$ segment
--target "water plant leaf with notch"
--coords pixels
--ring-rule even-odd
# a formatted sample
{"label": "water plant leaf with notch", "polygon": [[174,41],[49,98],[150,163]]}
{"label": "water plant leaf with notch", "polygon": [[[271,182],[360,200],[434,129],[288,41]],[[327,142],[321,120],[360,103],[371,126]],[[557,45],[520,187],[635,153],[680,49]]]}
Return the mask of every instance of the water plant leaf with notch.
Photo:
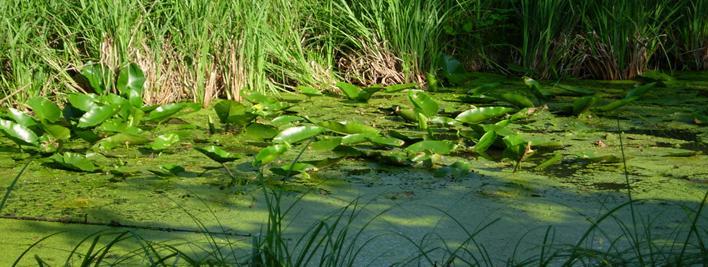
{"label": "water plant leaf with notch", "polygon": [[325,129],[318,126],[309,125],[305,126],[297,126],[288,128],[282,131],[276,136],[272,139],[274,143],[283,143],[294,144],[301,141],[314,137],[322,133]]}
{"label": "water plant leaf with notch", "polygon": [[42,124],[41,127],[44,132],[49,135],[59,140],[69,140],[71,136],[71,130],[68,128],[61,125],[51,124]]}
{"label": "water plant leaf with notch", "polygon": [[439,107],[438,103],[434,100],[427,94],[421,91],[410,91],[408,94],[409,101],[413,104],[415,112],[423,114],[429,118],[437,115],[439,111]]}
{"label": "water plant leaf with notch", "polygon": [[335,132],[343,134],[350,134],[365,133],[378,134],[379,130],[377,129],[359,122],[353,121],[342,121],[338,122],[330,121],[319,122],[318,125],[328,129]]}
{"label": "water plant leaf with notch", "polygon": [[497,135],[496,131],[491,130],[493,131],[488,131],[483,134],[473,148],[475,152],[480,153],[484,153],[493,145],[496,140],[498,135]]}
{"label": "water plant leaf with notch", "polygon": [[543,86],[537,81],[529,77],[525,76],[522,79],[524,83],[531,91],[531,93],[539,99],[544,99],[549,96],[551,96],[551,94],[545,90]]}
{"label": "water plant leaf with notch", "polygon": [[254,120],[258,116],[251,112],[246,106],[240,103],[234,101],[228,100],[222,100],[214,106],[214,109],[221,122],[225,124],[233,124],[243,126],[249,123]]}
{"label": "water plant leaf with notch", "polygon": [[0,119],[0,129],[4,135],[19,145],[29,145],[34,146],[38,145],[38,137],[35,132],[24,126],[20,124],[7,120]]}
{"label": "water plant leaf with notch", "polygon": [[484,107],[478,108],[476,107],[469,110],[463,112],[458,115],[455,119],[461,122],[469,124],[477,124],[485,121],[491,119],[499,117],[511,112],[515,110],[513,108],[503,107]]}
{"label": "water plant leaf with notch", "polygon": [[403,84],[397,84],[391,85],[384,87],[384,92],[387,93],[393,93],[408,89],[413,89],[417,87],[417,84],[415,83],[407,83]]}
{"label": "water plant leaf with notch", "polygon": [[119,110],[119,108],[113,105],[96,105],[80,117],[77,127],[82,128],[87,128],[96,126],[102,123],[115,115]]}
{"label": "water plant leaf with notch", "polygon": [[55,103],[51,101],[46,98],[37,96],[29,99],[26,104],[31,108],[35,115],[40,121],[55,122],[59,121],[62,116],[62,111]]}
{"label": "water plant leaf with notch", "polygon": [[254,140],[263,140],[270,139],[274,137],[278,134],[278,130],[276,127],[268,125],[257,123],[252,123],[247,126],[244,131],[243,135],[248,138]]}
{"label": "water plant leaf with notch", "polygon": [[596,96],[586,96],[576,99],[573,103],[573,114],[578,115],[586,111],[596,104],[599,100],[600,99]]}
{"label": "water plant leaf with notch", "polygon": [[318,169],[314,165],[307,163],[297,162],[293,164],[289,163],[281,166],[270,168],[270,171],[277,175],[286,176],[297,174],[303,174],[307,172],[312,171]]}
{"label": "water plant leaf with notch", "polygon": [[121,146],[137,145],[141,145],[145,144],[149,142],[148,138],[141,134],[136,134],[132,133],[122,132],[102,139],[97,142],[93,147],[102,150],[110,150],[116,147]]}
{"label": "water plant leaf with notch", "polygon": [[323,95],[320,91],[313,87],[309,86],[297,86],[296,89],[300,93],[309,97],[316,96],[321,96]]}
{"label": "water plant leaf with notch", "polygon": [[375,86],[364,88],[348,83],[344,82],[337,82],[336,85],[345,95],[348,99],[353,100],[359,102],[367,102],[371,97],[375,93],[383,89],[383,87]]}
{"label": "water plant leaf with notch", "polygon": [[535,105],[533,101],[529,98],[528,97],[518,93],[512,93],[508,92],[506,93],[501,93],[498,98],[501,100],[505,101],[514,105],[518,107],[523,108],[534,107]]}
{"label": "water plant leaf with notch", "polygon": [[149,113],[145,120],[150,121],[161,121],[167,119],[186,108],[188,108],[193,111],[197,111],[201,108],[199,104],[195,103],[186,103],[174,103],[162,105],[149,112]]}
{"label": "water plant leaf with notch", "polygon": [[416,153],[437,154],[443,155],[451,153],[457,146],[457,145],[449,141],[445,140],[424,140],[413,144],[409,146],[404,149],[406,152],[416,154]]}
{"label": "water plant leaf with notch", "polygon": [[137,107],[142,107],[143,103],[142,99],[145,79],[144,73],[138,65],[134,63],[130,63],[130,64],[124,67],[120,70],[116,85],[122,96],[126,98],[132,106]]}
{"label": "water plant leaf with notch", "polygon": [[205,147],[195,147],[194,149],[208,157],[213,160],[219,163],[224,163],[233,161],[241,158],[241,156],[227,151],[217,146],[212,145]]}
{"label": "water plant leaf with notch", "polygon": [[275,144],[264,148],[259,151],[254,158],[253,166],[261,166],[269,163],[277,159],[283,154],[289,150],[290,146],[286,143],[284,144]]}
{"label": "water plant leaf with notch", "polygon": [[291,115],[281,115],[271,120],[271,124],[279,128],[293,124],[295,122],[301,121],[305,120],[305,119],[299,116]]}
{"label": "water plant leaf with notch", "polygon": [[173,176],[182,177],[190,177],[189,173],[183,166],[175,164],[163,164],[165,165],[161,165],[159,169],[150,169],[149,171],[158,176],[167,177],[175,177]]}
{"label": "water plant leaf with notch", "polygon": [[178,143],[180,140],[180,136],[174,133],[168,133],[166,134],[160,135],[156,137],[153,141],[150,146],[151,149],[155,151],[161,151],[169,148],[173,146]]}
{"label": "water plant leaf with notch", "polygon": [[375,133],[361,133],[357,134],[352,134],[345,136],[341,140],[341,145],[353,145],[361,143],[368,142],[375,144],[381,145],[399,147],[406,143],[402,140],[396,138],[383,136]]}
{"label": "water plant leaf with notch", "polygon": [[51,163],[57,167],[62,169],[80,172],[94,172],[98,170],[98,168],[93,161],[80,154],[70,152],[66,152],[62,154],[55,154],[49,157]]}
{"label": "water plant leaf with notch", "polygon": [[311,143],[310,146],[311,149],[317,151],[331,151],[337,147],[342,143],[342,137],[327,137]]}

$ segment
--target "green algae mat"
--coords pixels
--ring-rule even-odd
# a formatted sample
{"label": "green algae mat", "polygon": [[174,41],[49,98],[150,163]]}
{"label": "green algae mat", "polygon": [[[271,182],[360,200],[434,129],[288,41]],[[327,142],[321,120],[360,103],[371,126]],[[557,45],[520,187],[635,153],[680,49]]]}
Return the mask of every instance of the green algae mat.
{"label": "green algae mat", "polygon": [[[570,81],[561,83],[541,83],[528,79],[511,79],[473,73],[467,86],[423,92],[410,85],[363,87],[338,83],[342,96],[325,96],[310,88],[298,88],[302,94],[283,93],[279,96],[249,95],[244,102],[221,101],[209,109],[183,103],[143,108],[126,95],[124,103],[119,96],[70,96],[68,103],[55,106],[64,116],[54,116],[45,99],[34,99],[27,111],[7,110],[2,119],[4,137],[0,141],[0,189],[5,193],[25,163],[30,165],[14,185],[0,214],[2,265],[11,264],[30,244],[54,232],[65,231],[30,251],[57,265],[63,257],[83,235],[102,229],[132,229],[161,240],[183,239],[201,243],[203,229],[227,234],[247,250],[251,238],[262,230],[269,217],[261,188],[267,188],[284,193],[283,205],[297,202],[286,234],[296,236],[315,222],[356,201],[363,211],[357,219],[362,224],[371,221],[364,236],[378,237],[364,248],[356,264],[382,265],[417,262],[414,255],[421,247],[464,242],[465,231],[484,228],[476,238],[500,263],[513,255],[534,255],[549,225],[555,228],[555,241],[573,244],[596,218],[626,201],[628,188],[639,202],[635,210],[656,235],[668,234],[690,221],[708,188],[708,73],[684,73],[670,79],[650,79],[639,82]],[[701,214],[696,220],[700,241],[706,243],[708,216]],[[611,247],[612,240],[598,235],[589,245],[595,248]],[[624,231],[621,226],[611,225],[602,229],[610,234]],[[630,218],[630,211],[623,209],[615,214],[618,219]]]}

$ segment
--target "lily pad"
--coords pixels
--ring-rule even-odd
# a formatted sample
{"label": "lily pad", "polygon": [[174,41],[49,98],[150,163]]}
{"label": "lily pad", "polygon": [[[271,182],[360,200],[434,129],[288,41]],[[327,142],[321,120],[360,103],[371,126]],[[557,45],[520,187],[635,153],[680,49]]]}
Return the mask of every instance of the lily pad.
{"label": "lily pad", "polygon": [[61,109],[53,102],[43,97],[32,97],[27,101],[27,105],[30,106],[36,117],[40,119],[41,121],[56,122],[61,118],[62,114]]}
{"label": "lily pad", "polygon": [[442,154],[440,155],[448,154],[454,150],[457,146],[453,143],[449,141],[443,140],[424,140],[411,145],[405,148],[405,151],[409,153],[423,153],[421,152],[436,154]]}
{"label": "lily pad", "polygon": [[254,120],[257,116],[249,111],[248,107],[240,103],[234,101],[228,100],[222,100],[214,106],[214,109],[221,122],[227,124],[233,124],[242,126],[247,124]]}
{"label": "lily pad", "polygon": [[270,163],[275,160],[283,154],[289,149],[289,145],[285,144],[276,144],[264,148],[260,150],[257,154],[254,159],[253,166],[259,166]]}
{"label": "lily pad", "polygon": [[294,127],[291,127],[281,131],[278,135],[273,138],[273,142],[278,143],[285,143],[294,144],[301,141],[305,140],[318,135],[323,132],[324,132],[324,128],[317,126],[298,126]]}
{"label": "lily pad", "polygon": [[86,128],[95,126],[100,124],[110,118],[118,112],[118,108],[115,106],[107,106],[109,105],[99,106],[97,105],[83,115],[79,120],[78,127],[81,128]]}
{"label": "lily pad", "polygon": [[175,114],[186,108],[196,111],[200,110],[200,105],[195,103],[173,103],[171,104],[162,105],[158,107],[151,111],[145,119],[148,121],[152,121],[156,120],[159,121],[164,120],[169,118]]}
{"label": "lily pad", "polygon": [[139,65],[131,63],[120,70],[118,78],[116,82],[117,89],[121,92],[121,95],[128,99],[130,104],[135,107],[141,107],[143,104],[142,100],[145,78],[145,76]]}
{"label": "lily pad", "polygon": [[7,113],[8,117],[17,123],[23,126],[30,128],[36,126],[38,123],[30,116],[26,114],[25,113],[13,108],[9,108]]}
{"label": "lily pad", "polygon": [[168,133],[166,134],[160,135],[155,138],[150,147],[152,150],[157,151],[161,151],[169,148],[173,146],[178,143],[180,140],[180,136],[174,133]]}
{"label": "lily pad", "polygon": [[60,168],[73,171],[84,172],[94,172],[98,170],[98,168],[92,161],[88,159],[84,156],[76,153],[69,152],[65,152],[63,155],[55,154],[49,158],[53,164]]}
{"label": "lily pad", "polygon": [[313,87],[309,86],[298,86],[297,85],[296,90],[302,94],[310,97],[315,96],[321,96],[323,95],[320,91]]}
{"label": "lily pad", "polygon": [[244,132],[244,136],[252,140],[265,140],[270,139],[274,137],[278,134],[278,130],[276,127],[268,125],[257,123],[252,123],[246,127]]}
{"label": "lily pad", "polygon": [[377,134],[380,132],[377,129],[359,122],[353,121],[343,121],[339,122],[329,121],[319,122],[318,125],[326,128],[335,132],[345,134],[368,133]]}
{"label": "lily pad", "polygon": [[502,116],[513,111],[513,108],[503,107],[482,107],[480,108],[475,108],[465,111],[458,115],[455,119],[461,122],[471,124],[477,124],[490,119]]}
{"label": "lily pad", "polygon": [[408,100],[414,105],[416,113],[422,113],[427,117],[431,117],[436,116],[440,108],[437,102],[432,99],[429,95],[420,91],[410,91],[408,94]]}
{"label": "lily pad", "polygon": [[195,147],[194,149],[210,158],[211,159],[219,163],[224,163],[233,161],[242,157],[237,154],[230,153],[217,146],[211,145],[213,146],[201,147]]}

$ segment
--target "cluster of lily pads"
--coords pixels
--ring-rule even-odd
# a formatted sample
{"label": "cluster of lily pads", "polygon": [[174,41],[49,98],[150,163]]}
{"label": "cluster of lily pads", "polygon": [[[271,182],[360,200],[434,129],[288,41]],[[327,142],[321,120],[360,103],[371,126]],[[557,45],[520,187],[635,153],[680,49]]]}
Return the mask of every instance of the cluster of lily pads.
{"label": "cluster of lily pads", "polygon": [[[434,167],[444,163],[441,159],[444,155],[472,153],[493,160],[509,159],[517,164],[535,152],[532,147],[548,145],[525,137],[508,127],[534,114],[547,99],[556,95],[571,95],[577,97],[566,112],[578,115],[591,110],[605,112],[613,110],[632,102],[657,85],[656,81],[632,88],[621,100],[602,101],[593,90],[563,85],[547,87],[528,77],[522,78],[526,88],[512,90],[497,82],[479,84],[453,59],[446,59],[442,72],[442,82],[458,88],[471,88],[460,100],[471,105],[468,110],[442,112],[441,105],[429,94],[417,88],[417,84],[379,85],[364,87],[342,82],[336,84],[348,101],[365,105],[376,93],[389,94],[406,93],[409,105],[392,107],[396,115],[411,123],[410,129],[379,129],[354,120],[324,121],[300,115],[290,109],[293,105],[271,96],[255,93],[247,95],[244,103],[224,99],[212,107],[224,132],[239,132],[256,138],[268,144],[254,155],[252,163],[255,167],[286,177],[298,176],[307,177],[312,172],[347,158],[364,158],[401,166]],[[175,103],[157,106],[144,105],[142,101],[144,74],[136,64],[130,64],[121,69],[114,78],[105,67],[95,64],[84,68],[78,77],[90,92],[69,94],[63,108],[44,97],[35,97],[24,103],[29,113],[11,107],[0,117],[0,131],[23,150],[45,157],[50,164],[68,170],[90,172],[101,170],[91,159],[91,155],[123,146],[141,146],[155,152],[163,151],[184,140],[175,132],[155,136],[150,130],[159,127],[162,122],[178,115],[199,110],[201,105],[193,103]],[[244,182],[234,175],[226,164],[244,157],[217,145],[194,146],[197,151],[222,165],[231,178],[231,184]],[[469,164],[464,161],[457,161],[440,169],[461,173],[470,172]],[[76,146],[66,150],[65,143],[87,142],[90,153],[77,153]],[[316,88],[301,86],[296,90],[309,97],[317,97],[323,94]],[[305,150],[328,155],[325,159],[301,158]],[[557,153],[537,167],[542,169],[561,160],[561,154]],[[429,90],[439,90],[438,79],[430,75]],[[208,127],[210,133],[217,133],[217,125],[209,116]],[[503,152],[492,157],[486,152],[495,146]],[[296,157],[283,157],[290,151],[298,152]]]}

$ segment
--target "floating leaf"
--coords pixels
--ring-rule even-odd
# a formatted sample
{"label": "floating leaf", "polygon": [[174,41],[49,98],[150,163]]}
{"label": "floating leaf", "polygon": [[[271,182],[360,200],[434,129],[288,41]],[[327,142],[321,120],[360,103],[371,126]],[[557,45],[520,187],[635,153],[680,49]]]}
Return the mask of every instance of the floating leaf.
{"label": "floating leaf", "polygon": [[79,120],[78,127],[81,128],[86,128],[95,126],[100,124],[113,116],[118,110],[118,108],[114,106],[95,106],[83,115]]}
{"label": "floating leaf", "polygon": [[7,113],[8,117],[17,123],[25,127],[29,128],[37,125],[37,122],[30,116],[26,114],[25,113],[13,108],[9,108]]}
{"label": "floating leaf", "polygon": [[417,84],[415,83],[407,83],[405,84],[397,84],[391,85],[384,87],[384,92],[388,93],[392,93],[397,92],[408,89],[413,89],[417,87]]}
{"label": "floating leaf", "polygon": [[97,100],[95,95],[91,94],[85,94],[75,93],[69,95],[68,98],[69,103],[74,107],[84,112],[87,112],[92,109],[96,106],[96,102]]}
{"label": "floating leaf", "polygon": [[162,105],[158,107],[151,111],[145,119],[148,121],[152,121],[156,120],[161,121],[169,118],[175,114],[186,108],[189,108],[196,111],[200,109],[199,104],[193,103],[172,103],[170,104]]}
{"label": "floating leaf", "polygon": [[257,117],[256,115],[250,112],[246,106],[240,103],[234,101],[228,100],[222,100],[214,106],[214,109],[221,122],[228,124],[245,125],[249,123]]}
{"label": "floating leaf", "polygon": [[142,135],[137,134],[125,133],[119,133],[100,140],[94,146],[99,149],[104,150],[110,150],[116,147],[121,146],[138,145],[142,145],[148,143],[149,139]]}
{"label": "floating leaf", "polygon": [[313,87],[309,86],[297,86],[296,89],[298,91],[304,95],[311,97],[314,96],[321,96],[322,94],[320,91]]}
{"label": "floating leaf", "polygon": [[526,86],[527,85],[531,90],[531,91],[537,98],[542,99],[546,97],[551,95],[545,91],[542,85],[537,81],[529,77],[525,76],[521,78]]}
{"label": "floating leaf", "polygon": [[373,94],[383,89],[382,87],[376,86],[368,87],[363,89],[355,85],[343,82],[339,82],[335,85],[351,100],[361,102],[365,102],[369,100]]}
{"label": "floating leaf", "polygon": [[44,135],[39,137],[39,145],[38,147],[40,152],[44,154],[50,154],[54,153],[58,151],[61,145],[61,144],[58,139],[55,138],[49,135]]}
{"label": "floating leaf", "polygon": [[31,145],[35,146],[38,145],[38,138],[36,134],[28,128],[17,123],[7,120],[0,119],[0,130],[10,139],[19,145]]}
{"label": "floating leaf", "polygon": [[465,111],[458,115],[455,119],[464,123],[473,124],[477,124],[486,120],[502,116],[513,111],[513,108],[503,107],[483,107],[481,108],[475,108]]}
{"label": "floating leaf", "polygon": [[205,147],[195,147],[194,149],[210,158],[211,159],[219,163],[224,163],[236,160],[242,157],[237,154],[230,153],[217,146],[212,145]]}
{"label": "floating leaf", "polygon": [[636,99],[630,99],[624,98],[626,99],[622,99],[614,101],[602,106],[598,107],[597,106],[597,110],[605,112],[613,111],[614,110],[624,106],[634,101]]}
{"label": "floating leaf", "polygon": [[286,144],[276,144],[264,148],[260,150],[255,157],[253,165],[256,166],[260,166],[271,162],[275,160],[287,151],[290,147]]}
{"label": "floating leaf", "polygon": [[477,95],[482,95],[486,93],[490,92],[497,88],[502,84],[498,82],[493,82],[491,83],[486,83],[476,87],[468,91],[468,94]]}
{"label": "floating leaf", "polygon": [[599,99],[595,96],[587,96],[576,99],[573,103],[573,113],[577,115],[578,115],[586,111],[591,107],[595,105]]}
{"label": "floating leaf", "polygon": [[533,107],[535,106],[532,100],[525,96],[520,94],[514,93],[503,93],[498,97],[501,99],[514,105],[518,107]]}
{"label": "floating leaf", "polygon": [[165,165],[161,165],[159,169],[155,170],[148,170],[151,172],[159,176],[168,177],[173,176],[186,177],[190,176],[189,174],[184,167],[176,164],[163,164]]}
{"label": "floating leaf", "polygon": [[593,95],[596,93],[594,90],[568,85],[559,84],[555,86],[565,91],[572,95],[582,95],[586,96]]}
{"label": "floating leaf", "polygon": [[450,165],[444,167],[437,170],[434,175],[438,177],[448,176],[456,178],[465,176],[472,172],[472,166],[469,162],[463,161],[457,161]]}
{"label": "floating leaf", "polygon": [[145,77],[143,72],[137,64],[132,63],[127,66],[123,67],[120,71],[116,84],[117,88],[124,97],[127,98],[130,104],[135,107],[141,107],[143,104],[142,100],[144,87]]}
{"label": "floating leaf", "polygon": [[340,122],[327,121],[318,123],[318,125],[326,128],[335,132],[346,134],[367,133],[378,134],[379,130],[370,126],[354,121],[342,121]]}
{"label": "floating leaf", "polygon": [[310,148],[316,151],[330,151],[334,149],[342,143],[342,138],[340,137],[335,137],[331,138],[327,138],[316,141],[311,143]]}
{"label": "floating leaf", "polygon": [[546,169],[551,166],[561,163],[563,158],[562,154],[558,152],[555,152],[553,156],[535,167],[534,169],[538,171],[542,171]]}
{"label": "floating leaf", "polygon": [[418,120],[418,118],[414,110],[412,109],[400,109],[395,112],[407,121],[413,122],[417,122]]}
{"label": "floating leaf", "polygon": [[649,90],[655,87],[656,83],[650,83],[639,86],[638,86],[632,89],[626,94],[625,99],[636,99],[647,93]]}
{"label": "floating leaf", "polygon": [[43,97],[32,97],[27,101],[27,105],[30,106],[36,117],[40,119],[41,121],[56,122],[62,117],[62,113],[59,107],[54,103],[47,99]]}
{"label": "floating leaf", "polygon": [[373,133],[362,133],[360,134],[351,134],[346,136],[342,138],[341,143],[343,145],[352,145],[366,142],[370,142],[376,144],[390,146],[397,146],[395,147],[401,146],[405,143],[404,141],[396,138],[390,137],[381,136],[377,134]]}
{"label": "floating leaf", "polygon": [[289,115],[281,115],[271,120],[271,124],[277,127],[280,127],[288,125],[294,123],[292,122],[301,121],[305,119],[299,116]]}
{"label": "floating leaf", "polygon": [[414,106],[416,112],[424,114],[427,117],[431,117],[436,116],[439,110],[439,106],[437,102],[432,99],[429,95],[420,91],[410,91],[408,94],[408,99]]}
{"label": "floating leaf", "polygon": [[317,169],[314,165],[306,163],[302,163],[298,162],[293,164],[288,164],[278,167],[270,168],[271,172],[272,172],[278,175],[285,176],[290,176],[288,175],[303,173]]}
{"label": "floating leaf", "polygon": [[272,112],[284,110],[290,107],[290,105],[284,102],[282,102],[275,98],[257,92],[253,92],[253,93],[246,95],[245,98],[248,101],[258,105],[254,105],[254,109],[258,110],[262,110],[264,111],[262,115],[268,115]]}
{"label": "floating leaf", "polygon": [[442,154],[442,155],[451,153],[456,147],[455,144],[449,141],[443,140],[424,140],[411,145],[405,148],[405,151],[409,153],[419,153],[426,152],[424,153]]}
{"label": "floating leaf", "polygon": [[434,124],[450,126],[452,127],[460,125],[460,122],[454,119],[447,117],[440,116],[436,116],[432,118],[429,121]]}
{"label": "floating leaf", "polygon": [[480,139],[474,147],[474,150],[478,153],[483,153],[487,151],[493,144],[496,141],[497,137],[497,133],[494,131],[487,131]]}
{"label": "floating leaf", "polygon": [[150,146],[152,150],[157,151],[161,151],[169,148],[176,144],[180,141],[180,136],[174,133],[168,133],[156,137],[155,139]]}
{"label": "floating leaf", "polygon": [[278,134],[278,128],[268,125],[257,123],[252,123],[245,128],[244,136],[250,139],[255,140],[263,140],[270,139],[274,137]]}
{"label": "floating leaf", "polygon": [[278,143],[286,143],[293,144],[310,138],[318,135],[324,131],[324,128],[317,126],[297,126],[288,128],[280,132],[277,136],[273,138],[273,142]]}
{"label": "floating leaf", "polygon": [[88,159],[84,156],[76,153],[69,152],[65,152],[63,155],[55,154],[49,158],[56,166],[63,169],[81,172],[94,172],[98,170],[98,168],[92,161]]}
{"label": "floating leaf", "polygon": [[523,156],[527,154],[526,149],[528,142],[524,138],[519,135],[509,135],[502,138],[505,145],[505,153],[509,157],[513,159],[519,161]]}

